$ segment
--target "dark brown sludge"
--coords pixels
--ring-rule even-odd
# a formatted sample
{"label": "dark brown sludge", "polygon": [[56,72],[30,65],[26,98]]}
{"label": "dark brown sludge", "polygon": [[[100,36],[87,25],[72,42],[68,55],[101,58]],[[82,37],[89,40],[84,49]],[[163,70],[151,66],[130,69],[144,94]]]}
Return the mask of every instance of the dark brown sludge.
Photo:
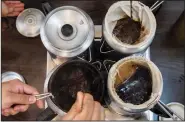
{"label": "dark brown sludge", "polygon": [[114,29],[113,30],[113,35],[117,37],[121,42],[128,44],[134,44],[139,39],[141,31],[141,23],[136,21],[135,21],[129,17],[125,17],[127,18],[123,18],[117,21],[117,23]]}

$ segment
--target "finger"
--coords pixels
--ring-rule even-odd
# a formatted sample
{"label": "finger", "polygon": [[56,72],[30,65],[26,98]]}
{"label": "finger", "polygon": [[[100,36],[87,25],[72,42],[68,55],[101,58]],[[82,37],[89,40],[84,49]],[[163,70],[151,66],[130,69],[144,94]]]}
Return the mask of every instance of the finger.
{"label": "finger", "polygon": [[83,103],[84,94],[82,92],[78,92],[77,95],[77,99],[75,103],[76,103],[78,113],[79,112],[81,112]]}
{"label": "finger", "polygon": [[[32,94],[32,95],[37,94],[39,94],[36,88],[35,88],[24,83],[17,79],[9,81],[10,83],[11,81],[11,86],[14,87],[16,87],[16,90],[12,91],[14,92],[15,91],[19,93],[21,90],[21,93]],[[12,14],[16,15],[14,14],[16,13],[21,13],[19,12],[13,12]]]}
{"label": "finger", "polygon": [[9,14],[6,16],[12,17],[17,16],[21,13],[19,12],[14,12]]}
{"label": "finger", "polygon": [[91,120],[93,112],[94,106],[94,100],[92,96],[90,94],[86,93],[85,93],[83,101],[82,110],[82,112],[74,118],[76,119],[74,120],[80,120],[78,119],[85,120]]}
{"label": "finger", "polygon": [[14,4],[21,3],[21,1],[4,1],[4,3],[9,4]]}
{"label": "finger", "polygon": [[24,112],[27,111],[28,107],[29,109],[29,105],[16,105],[13,109],[16,111],[20,112]]}
{"label": "finger", "polygon": [[22,3],[18,3],[20,4],[7,4],[8,8],[24,8],[24,4]]}
{"label": "finger", "polygon": [[[36,95],[34,94],[38,94],[40,93],[36,90],[37,89],[33,87],[23,83],[22,82],[23,88],[24,93],[31,94]],[[44,108],[44,101],[43,100],[40,100],[36,101],[36,106],[37,104],[38,108],[42,108],[40,109]]]}
{"label": "finger", "polygon": [[0,111],[2,112],[2,116],[3,115],[6,113],[4,111]]}
{"label": "finger", "polygon": [[24,8],[14,8],[14,12],[19,12],[24,10]]}
{"label": "finger", "polygon": [[100,120],[101,118],[101,107],[100,103],[95,101],[94,104],[94,106],[92,118],[91,120]]}
{"label": "finger", "polygon": [[14,8],[10,7],[8,9],[8,13],[12,13],[14,10]]}
{"label": "finger", "polygon": [[8,109],[4,109],[4,113],[9,113],[10,112],[10,108],[6,108]]}
{"label": "finger", "polygon": [[9,116],[10,114],[10,108],[5,109],[3,111],[3,115],[5,116]]}
{"label": "finger", "polygon": [[101,119],[99,120],[105,120],[105,111],[103,107],[101,107]]}
{"label": "finger", "polygon": [[23,83],[23,88],[25,93],[35,95],[35,94],[39,94],[39,93],[36,88],[33,87]]}
{"label": "finger", "polygon": [[[39,94],[37,90],[37,89],[22,82],[18,79],[15,79],[8,82],[12,85],[9,85],[11,90],[11,92],[22,93],[30,94],[34,95],[35,94]],[[21,13],[19,12],[14,12],[8,15],[12,15],[10,16]],[[14,87],[14,89],[11,88]]]}
{"label": "finger", "polygon": [[42,100],[37,100],[36,103],[37,107],[41,109],[44,108],[44,101]]}
{"label": "finger", "polygon": [[84,94],[82,92],[78,92],[77,94],[77,98],[75,102],[69,111],[62,119],[63,120],[73,120],[73,119],[81,110],[82,105],[83,101]]}
{"label": "finger", "polygon": [[4,113],[4,116],[9,116],[11,114],[7,113]]}
{"label": "finger", "polygon": [[21,94],[11,93],[11,100],[12,104],[32,104],[36,102],[36,98],[34,96],[30,95]]}
{"label": "finger", "polygon": [[22,105],[16,105],[14,108],[14,110],[19,111],[21,111],[21,107],[20,106]]}
{"label": "finger", "polygon": [[24,3],[20,3],[18,4],[14,4],[9,6],[16,8],[24,8],[25,4],[24,6]]}
{"label": "finger", "polygon": [[18,111],[17,111],[12,108],[10,108],[10,115],[16,115],[16,114],[20,112]]}

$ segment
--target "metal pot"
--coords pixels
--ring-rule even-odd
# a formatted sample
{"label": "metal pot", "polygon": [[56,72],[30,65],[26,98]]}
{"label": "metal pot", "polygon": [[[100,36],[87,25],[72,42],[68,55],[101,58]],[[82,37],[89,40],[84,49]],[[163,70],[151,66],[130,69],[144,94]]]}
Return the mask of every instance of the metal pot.
{"label": "metal pot", "polygon": [[72,6],[63,6],[52,10],[52,9],[51,5],[47,2],[46,2],[42,4],[42,8],[43,8],[45,14],[47,14],[46,18],[41,27],[40,32],[41,39],[44,45],[48,51],[49,52],[53,54],[59,58],[69,58],[74,57],[80,54],[86,50],[91,44],[93,42],[94,36],[94,25],[92,20],[88,14],[87,14],[82,10],[76,7]]}
{"label": "metal pot", "polygon": [[[152,109],[153,112],[158,114],[159,115],[167,117],[169,117],[158,105],[160,97],[161,97],[163,86],[163,81],[161,73],[155,64],[148,60],[142,57],[141,57],[132,56],[122,59],[113,65],[110,70],[108,76],[108,81],[107,85],[108,93],[108,97],[106,101],[108,107],[112,110],[118,114],[123,115],[135,115],[140,114],[148,110]],[[115,85],[115,77],[119,69],[125,62],[133,62],[137,64],[142,65],[146,67],[150,70],[152,79],[152,92],[149,100],[148,100],[142,104],[136,105],[129,103],[125,103],[117,94],[115,90],[114,83]]]}
{"label": "metal pot", "polygon": [[115,50],[121,53],[126,54],[131,54],[138,53],[145,50],[149,47],[152,42],[155,35],[156,29],[156,21],[155,17],[152,12],[147,6],[142,3],[137,1],[133,1],[132,4],[133,9],[133,13],[135,13],[135,17],[134,15],[132,19],[140,21],[144,29],[143,33],[141,33],[139,41],[139,43],[130,45],[122,42],[116,38],[114,36],[112,33],[113,29],[115,26],[118,20],[125,17],[126,15],[130,16],[130,1],[120,1],[115,3],[109,8],[108,12],[107,12],[103,22],[103,33],[105,40],[108,44],[111,47]]}
{"label": "metal pot", "polygon": [[78,91],[88,92],[88,93],[92,94],[92,95],[96,101],[102,102],[104,94],[104,82],[103,78],[98,70],[93,65],[86,61],[80,60],[71,60],[59,65],[52,70],[48,75],[45,81],[44,86],[44,93],[48,93],[46,92],[52,93],[53,97],[46,98],[46,101],[48,106],[37,118],[37,120],[41,121],[46,120],[51,120],[57,115],[62,116],[66,114],[66,112],[68,112],[75,101],[76,99],[76,95]]}

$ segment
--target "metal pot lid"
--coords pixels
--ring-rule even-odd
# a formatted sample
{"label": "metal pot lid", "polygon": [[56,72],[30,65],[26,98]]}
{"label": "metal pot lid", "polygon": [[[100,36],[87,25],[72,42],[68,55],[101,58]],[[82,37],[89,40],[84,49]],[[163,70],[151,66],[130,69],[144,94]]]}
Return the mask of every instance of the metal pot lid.
{"label": "metal pot lid", "polygon": [[92,19],[82,10],[76,7],[70,6],[64,6],[55,9],[50,12],[47,16],[44,23],[41,28],[41,38],[43,43],[47,49],[49,51],[54,54],[58,56],[65,57],[73,57],[78,55],[86,50],[91,44],[93,40],[94,36],[94,25]]}
{"label": "metal pot lid", "polygon": [[26,9],[21,13],[20,13],[16,20],[16,27],[20,34],[24,35],[22,36],[30,37],[34,37],[39,35],[40,33],[40,28],[45,18],[45,15],[38,9],[32,8],[28,8],[30,9]]}

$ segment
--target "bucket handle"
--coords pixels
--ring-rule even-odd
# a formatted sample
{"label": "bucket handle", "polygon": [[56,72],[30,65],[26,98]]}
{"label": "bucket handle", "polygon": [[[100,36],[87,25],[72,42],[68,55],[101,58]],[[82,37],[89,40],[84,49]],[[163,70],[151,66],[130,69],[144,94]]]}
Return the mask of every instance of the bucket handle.
{"label": "bucket handle", "polygon": [[51,11],[53,10],[53,7],[50,5],[52,4],[47,1],[46,1],[42,3],[42,8],[44,12],[45,16],[46,15]]}
{"label": "bucket handle", "polygon": [[49,121],[53,119],[53,118],[57,116],[57,115],[54,111],[53,113],[53,109],[52,111],[50,107],[47,107],[46,109],[39,114],[39,116],[37,116],[36,121]]}

